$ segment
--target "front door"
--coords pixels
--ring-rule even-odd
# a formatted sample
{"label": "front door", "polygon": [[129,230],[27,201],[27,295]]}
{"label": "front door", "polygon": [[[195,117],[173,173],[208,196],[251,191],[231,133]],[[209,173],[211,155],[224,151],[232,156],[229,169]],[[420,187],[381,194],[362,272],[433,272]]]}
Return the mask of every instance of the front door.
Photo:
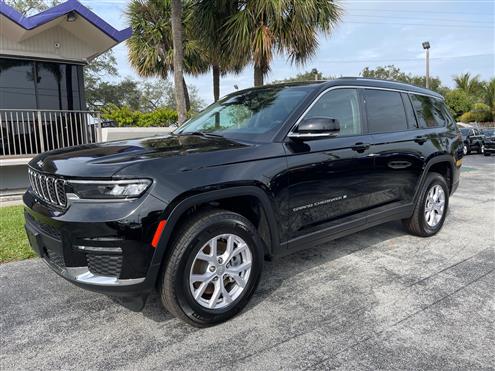
{"label": "front door", "polygon": [[328,91],[320,96],[302,118],[323,117],[337,119],[340,124],[340,132],[334,137],[302,141],[287,140],[285,144],[288,157],[289,193],[289,239],[293,240],[321,229],[325,224],[346,216],[350,216],[368,208],[369,202],[367,187],[373,168],[373,158],[369,156],[370,137],[364,133],[362,108],[359,89],[349,88],[339,88]]}

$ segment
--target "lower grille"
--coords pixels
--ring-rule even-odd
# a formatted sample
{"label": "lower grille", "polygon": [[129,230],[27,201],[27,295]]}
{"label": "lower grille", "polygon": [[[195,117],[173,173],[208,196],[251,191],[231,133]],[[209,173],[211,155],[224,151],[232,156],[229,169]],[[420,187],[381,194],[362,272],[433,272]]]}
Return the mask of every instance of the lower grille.
{"label": "lower grille", "polygon": [[43,223],[36,220],[28,213],[25,213],[25,215],[26,219],[38,229],[52,237],[58,240],[61,240],[61,232],[56,228],[48,224]]}
{"label": "lower grille", "polygon": [[45,248],[46,257],[50,262],[51,263],[62,269],[63,268],[65,267],[65,262],[63,257],[54,251],[49,248]]}
{"label": "lower grille", "polygon": [[122,255],[104,255],[90,254],[86,254],[88,266],[89,271],[94,274],[106,276],[118,277],[120,275],[122,264]]}

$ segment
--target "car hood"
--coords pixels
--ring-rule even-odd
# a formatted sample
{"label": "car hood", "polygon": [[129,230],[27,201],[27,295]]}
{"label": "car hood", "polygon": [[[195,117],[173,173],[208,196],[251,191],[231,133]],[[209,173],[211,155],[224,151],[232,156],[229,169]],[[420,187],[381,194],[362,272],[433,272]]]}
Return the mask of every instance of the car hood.
{"label": "car hood", "polygon": [[[34,169],[44,172],[71,177],[109,177],[126,167],[141,162],[173,157],[175,162],[179,158],[222,151],[238,149],[249,147],[247,144],[221,137],[194,135],[168,135],[137,139],[85,145],[52,151],[41,154],[30,161],[29,166]],[[225,156],[214,156],[217,162],[222,158],[225,162]],[[202,161],[194,161],[200,163]]]}

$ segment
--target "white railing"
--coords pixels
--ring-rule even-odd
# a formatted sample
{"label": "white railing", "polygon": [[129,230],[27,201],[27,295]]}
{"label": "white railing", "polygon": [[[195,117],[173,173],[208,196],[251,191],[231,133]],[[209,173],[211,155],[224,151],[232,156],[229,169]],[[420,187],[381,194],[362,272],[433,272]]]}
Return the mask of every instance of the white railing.
{"label": "white railing", "polygon": [[0,158],[29,157],[47,151],[77,145],[93,143],[101,141],[101,121],[99,112],[84,111],[37,110],[0,109]]}

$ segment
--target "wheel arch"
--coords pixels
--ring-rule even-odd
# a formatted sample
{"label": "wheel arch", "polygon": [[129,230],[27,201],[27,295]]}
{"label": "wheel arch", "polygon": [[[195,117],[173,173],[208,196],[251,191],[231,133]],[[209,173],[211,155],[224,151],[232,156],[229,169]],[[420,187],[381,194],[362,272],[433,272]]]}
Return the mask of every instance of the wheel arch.
{"label": "wheel arch", "polygon": [[[277,248],[280,244],[280,238],[273,208],[269,197],[262,188],[255,186],[237,186],[228,188],[204,192],[184,197],[172,204],[171,211],[165,210],[161,219],[166,220],[166,224],[158,242],[155,253],[152,260],[149,273],[155,282],[162,264],[166,259],[170,244],[173,240],[173,231],[180,227],[185,218],[187,219],[188,212],[207,207],[215,207],[214,204],[218,202],[219,208],[223,208],[236,212],[235,208],[221,207],[222,204],[226,205],[226,200],[239,199],[247,199],[256,200],[266,221],[267,232],[269,237],[264,239],[261,235],[264,244],[265,254],[269,256],[273,255],[273,249]],[[242,212],[237,212],[242,215],[247,216]]]}
{"label": "wheel arch", "polygon": [[445,179],[449,188],[449,192],[452,192],[454,179],[455,164],[453,159],[451,155],[439,155],[430,159],[426,164],[424,169],[419,183],[416,190],[414,199],[415,203],[420,195],[419,194],[429,172],[436,172],[441,174]]}

